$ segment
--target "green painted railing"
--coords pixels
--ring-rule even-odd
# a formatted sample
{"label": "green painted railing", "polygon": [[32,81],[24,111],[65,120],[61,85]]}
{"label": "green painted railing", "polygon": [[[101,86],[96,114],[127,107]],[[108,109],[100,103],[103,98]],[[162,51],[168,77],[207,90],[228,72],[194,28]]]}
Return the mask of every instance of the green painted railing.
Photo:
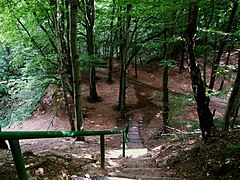
{"label": "green painted railing", "polygon": [[123,135],[122,139],[123,147],[123,157],[125,157],[125,148],[130,121],[129,121],[125,128],[121,130],[115,130],[93,131],[4,131],[0,132],[0,139],[4,140],[8,140],[11,150],[18,176],[19,180],[26,180],[28,179],[23,159],[19,142],[20,139],[30,139],[51,138],[70,137],[87,136],[100,136],[100,146],[101,164],[101,168],[103,168],[104,170],[105,164],[105,143],[104,136],[106,135],[117,134],[121,134]]}

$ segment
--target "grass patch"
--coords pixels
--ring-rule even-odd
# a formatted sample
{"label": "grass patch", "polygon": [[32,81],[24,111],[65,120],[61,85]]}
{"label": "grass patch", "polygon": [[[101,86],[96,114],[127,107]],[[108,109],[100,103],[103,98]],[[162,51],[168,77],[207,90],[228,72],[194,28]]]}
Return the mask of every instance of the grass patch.
{"label": "grass patch", "polygon": [[226,147],[226,152],[228,157],[232,156],[234,153],[239,152],[240,152],[240,143],[236,144],[228,144]]}
{"label": "grass patch", "polygon": [[214,123],[216,127],[222,129],[224,127],[224,123],[223,119],[218,118],[214,118]]}
{"label": "grass patch", "polygon": [[225,100],[229,97],[227,95],[231,90],[231,88],[229,87],[225,87],[221,90],[213,90],[209,92],[208,91],[206,95],[210,97],[220,98],[221,99]]}
{"label": "grass patch", "polygon": [[[179,119],[179,123],[174,124],[178,126],[178,127],[181,126],[182,123],[181,120],[184,120],[184,110],[185,110],[187,106],[193,105],[195,102],[194,97],[192,93],[190,93],[186,95],[174,93],[170,92],[172,93],[169,93],[169,105],[170,109],[169,114],[169,119],[175,118]],[[150,98],[154,101],[162,101],[163,97],[163,93],[161,92],[157,92]]]}

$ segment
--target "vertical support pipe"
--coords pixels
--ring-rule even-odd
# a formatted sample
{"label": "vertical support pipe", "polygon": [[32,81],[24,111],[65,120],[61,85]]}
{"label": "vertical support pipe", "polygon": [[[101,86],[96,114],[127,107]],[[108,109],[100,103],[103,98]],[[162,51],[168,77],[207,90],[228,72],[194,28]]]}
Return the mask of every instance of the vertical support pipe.
{"label": "vertical support pipe", "polygon": [[124,129],[123,134],[123,143],[122,141],[123,145],[123,157],[127,156],[126,155],[125,151],[126,147],[126,131]]}
{"label": "vertical support pipe", "polygon": [[104,134],[100,135],[100,146],[101,150],[100,148],[101,162],[101,168],[104,169],[105,169],[105,147],[104,138]]}
{"label": "vertical support pipe", "polygon": [[22,155],[20,146],[19,141],[20,140],[9,140],[9,144],[11,149],[12,155],[15,163],[16,171],[17,169],[18,179],[21,180],[26,180],[28,179],[24,163]]}

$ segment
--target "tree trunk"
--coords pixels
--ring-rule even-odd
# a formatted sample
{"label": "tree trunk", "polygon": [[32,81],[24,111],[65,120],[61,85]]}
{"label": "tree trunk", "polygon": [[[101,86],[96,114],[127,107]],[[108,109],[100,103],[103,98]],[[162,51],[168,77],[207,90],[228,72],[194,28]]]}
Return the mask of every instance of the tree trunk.
{"label": "tree trunk", "polygon": [[227,107],[227,108],[224,115],[224,119],[225,125],[224,129],[227,130],[229,130],[230,120],[232,116],[234,116],[235,113],[240,102],[240,50],[239,52],[238,67],[238,71],[237,76],[234,83],[232,92],[231,93]]}
{"label": "tree trunk", "polygon": [[174,37],[175,31],[176,16],[176,12],[173,12],[172,17],[172,21],[173,23],[169,29],[168,34],[167,41],[165,54],[164,58],[163,73],[162,89],[163,91],[163,131],[166,131],[166,126],[168,126],[169,110],[169,101],[168,84],[168,76],[169,66],[171,62],[169,60],[173,59],[172,58],[173,42],[172,38]]}
{"label": "tree trunk", "polygon": [[[81,83],[80,64],[80,60],[78,52],[77,41],[77,32],[78,12],[78,0],[71,0],[70,3],[70,41],[71,47],[70,45],[71,55],[72,67],[73,77],[73,81],[74,101],[74,106],[75,118],[77,127],[77,131],[79,131],[83,130],[83,117],[82,106],[81,87]],[[78,138],[78,140],[83,140],[82,136],[81,138]]]}
{"label": "tree trunk", "polygon": [[135,73],[135,77],[137,80],[138,76],[138,72],[137,61],[137,56],[135,56],[134,67]]}
{"label": "tree trunk", "polygon": [[179,66],[179,74],[183,73],[182,72],[182,69],[184,69],[184,65],[185,55],[185,44],[183,41],[181,44],[181,58]]}
{"label": "tree trunk", "polygon": [[188,62],[189,69],[192,82],[192,87],[194,95],[197,105],[197,111],[198,113],[200,126],[202,133],[203,140],[206,142],[211,139],[211,138],[213,134],[213,129],[215,129],[215,127],[213,123],[213,116],[209,108],[209,100],[205,92],[205,85],[202,79],[201,74],[200,68],[198,67],[196,63],[195,48],[195,41],[194,36],[195,38],[197,30],[197,26],[198,10],[199,8],[197,3],[191,3],[189,9],[188,22],[186,31],[187,37],[187,43],[188,47],[187,48],[189,57]]}
{"label": "tree trunk", "polygon": [[[204,34],[204,43],[206,47],[204,49],[204,56],[203,71],[203,78],[205,86],[207,84],[206,79],[206,72],[207,74],[206,70],[208,69],[206,69],[208,62],[207,55],[208,57],[208,46],[207,48],[208,40],[208,31],[210,27],[210,25],[212,21],[215,7],[215,0],[211,0],[211,12],[210,17],[208,21],[206,20],[207,21],[206,32]],[[207,15],[206,16],[207,18]]]}
{"label": "tree trunk", "polygon": [[[92,59],[94,56],[94,42],[93,31],[95,19],[95,13],[94,0],[88,0],[90,1],[85,1],[85,11],[86,17],[85,22],[86,26],[87,42],[87,46],[88,54]],[[97,95],[96,80],[96,71],[94,65],[92,65],[92,67],[90,69],[90,75],[89,82],[90,86],[89,97],[89,102],[98,102],[99,100],[98,93]]]}
{"label": "tree trunk", "polygon": [[61,83],[63,90],[63,95],[65,103],[65,106],[69,121],[71,130],[74,131],[75,131],[75,127],[74,122],[72,115],[72,113],[70,107],[69,101],[67,96],[68,92],[68,79],[66,73],[67,75],[66,69],[65,71],[66,67],[64,61],[66,61],[63,57],[63,47],[61,38],[62,36],[60,30],[60,26],[57,15],[58,9],[59,9],[57,1],[55,1],[54,7],[55,5],[55,10],[53,13],[54,20],[54,24],[56,35],[56,44],[58,56],[58,58],[60,65],[61,79]]}
{"label": "tree trunk", "polygon": [[74,97],[73,90],[73,75],[72,68],[70,46],[71,48],[70,41],[70,25],[69,8],[70,0],[65,0],[66,14],[66,55],[67,59],[65,63],[67,64],[67,73],[69,77],[70,87],[72,87],[68,90],[71,95],[71,97]]}
{"label": "tree trunk", "polygon": [[123,43],[121,44],[122,48],[122,53],[120,53],[122,57],[121,60],[121,73],[120,90],[120,98],[121,96],[120,105],[120,115],[121,117],[125,117],[126,105],[126,89],[127,71],[127,61],[128,43],[128,39],[130,26],[131,18],[130,13],[132,5],[128,3],[126,11],[127,12],[126,19],[125,28],[123,38]]}
{"label": "tree trunk", "polygon": [[119,48],[119,54],[118,52],[118,48],[116,48],[117,54],[118,54],[118,58],[120,61],[121,66],[120,73],[120,77],[119,90],[119,94],[118,107],[117,108],[120,112],[121,106],[121,102],[123,97],[122,94],[122,85],[123,69],[123,41],[120,40],[123,39],[123,33],[124,29],[122,23],[123,25],[122,14],[122,9],[121,5],[118,9],[117,28],[118,26],[117,31],[117,41],[121,42],[120,43]]}
{"label": "tree trunk", "polygon": [[90,79],[89,77],[90,81],[90,91],[89,102],[94,103],[94,102],[98,102],[100,99],[100,98],[97,93],[96,84],[96,70],[94,66],[90,68]]}
{"label": "tree trunk", "polygon": [[169,102],[168,85],[168,73],[169,67],[166,62],[163,68],[163,79],[162,83],[163,99],[163,131],[166,131],[166,126],[168,126],[169,109]]}
{"label": "tree trunk", "polygon": [[237,107],[232,121],[231,128],[233,131],[235,123],[238,116],[238,114],[240,106],[240,101]]}
{"label": "tree trunk", "polygon": [[[210,82],[209,87],[210,91],[211,90],[214,88],[215,80],[216,77],[215,74],[218,68],[221,58],[223,51],[228,39],[228,37],[223,37],[223,38],[220,43],[219,50],[218,54],[217,55],[216,59],[213,64],[212,69]],[[230,18],[229,16],[229,21],[225,31],[225,33],[230,33],[231,31],[232,25],[234,21],[235,15],[236,15],[239,3],[239,1],[238,0],[234,0],[233,7],[231,11]]]}
{"label": "tree trunk", "polygon": [[108,81],[109,83],[113,83],[112,72],[113,66],[112,68],[113,53],[114,49],[113,40],[114,40],[113,35],[113,24],[115,16],[115,0],[112,1],[113,5],[112,10],[112,14],[110,26],[110,55],[108,63]]}
{"label": "tree trunk", "polygon": [[[227,66],[229,63],[231,51],[231,48],[229,48],[227,57],[225,65]],[[225,77],[226,76],[224,76],[221,82],[219,89],[221,91],[224,85]]]}

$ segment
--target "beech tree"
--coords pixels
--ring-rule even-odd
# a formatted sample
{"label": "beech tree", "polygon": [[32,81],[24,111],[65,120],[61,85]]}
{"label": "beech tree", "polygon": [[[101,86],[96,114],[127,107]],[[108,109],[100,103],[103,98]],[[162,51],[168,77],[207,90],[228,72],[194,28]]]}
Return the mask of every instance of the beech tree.
{"label": "beech tree", "polygon": [[215,76],[217,69],[218,69],[221,58],[223,52],[229,37],[229,34],[231,31],[235,16],[236,15],[239,3],[239,1],[238,0],[234,0],[232,9],[230,15],[228,23],[226,27],[225,33],[228,35],[226,37],[222,37],[219,47],[217,56],[214,62],[213,63],[212,69],[210,82],[209,84],[209,88],[210,90],[214,88],[215,80]]}
{"label": "beech tree", "polygon": [[128,40],[129,35],[131,19],[130,11],[131,11],[132,6],[131,4],[127,4],[126,7],[126,19],[124,27],[122,36],[123,40],[120,46],[120,52],[121,70],[120,86],[119,97],[120,97],[119,104],[121,118],[125,116],[125,112],[126,94],[126,87],[127,69],[127,60],[128,44],[129,38]]}
{"label": "beech tree", "polygon": [[113,83],[112,73],[113,69],[112,65],[114,54],[114,45],[113,43],[115,39],[116,35],[114,35],[113,22],[114,24],[115,14],[115,8],[116,10],[115,4],[115,0],[112,0],[112,5],[113,3],[112,10],[111,18],[110,27],[110,51],[108,63],[108,81],[109,83]]}
{"label": "beech tree", "polygon": [[202,133],[203,138],[205,142],[206,142],[211,139],[212,136],[215,129],[215,126],[213,122],[213,117],[212,113],[209,108],[209,99],[206,95],[206,88],[203,80],[201,75],[201,71],[199,67],[196,62],[195,47],[195,39],[197,31],[197,27],[199,7],[197,2],[192,2],[194,3],[190,3],[189,8],[188,22],[186,30],[186,34],[187,36],[186,38],[187,42],[188,62],[189,69],[192,82],[192,87],[194,95],[197,105],[197,111],[198,113],[200,126]]}
{"label": "beech tree", "polygon": [[166,128],[164,128],[168,125],[169,109],[169,103],[168,84],[168,76],[169,66],[171,66],[173,54],[173,48],[174,44],[173,41],[175,34],[176,16],[176,12],[173,12],[172,14],[172,18],[171,22],[173,22],[169,28],[168,31],[168,37],[164,59],[162,64],[163,66],[163,78],[162,82],[163,98],[163,128],[165,132],[166,130]]}
{"label": "beech tree", "polygon": [[[78,52],[77,39],[77,33],[78,13],[78,9],[79,3],[78,5],[78,0],[71,0],[70,3],[70,43],[71,59],[72,63],[73,81],[74,103],[74,108],[76,123],[77,130],[79,131],[83,130],[83,118],[82,105],[81,86],[80,64],[80,60]],[[79,138],[79,140],[82,140],[82,138]]]}
{"label": "beech tree", "polygon": [[[51,4],[53,8],[53,17],[56,36],[56,46],[53,41],[52,44],[57,47],[58,61],[60,65],[60,69],[59,69],[61,73],[60,80],[61,78],[61,84],[63,89],[63,93],[65,104],[67,114],[69,118],[70,126],[72,131],[75,131],[75,126],[73,118],[70,107],[70,104],[68,99],[68,95],[70,87],[68,87],[69,82],[71,82],[71,86],[73,86],[73,82],[72,78],[73,76],[72,72],[71,63],[70,46],[69,42],[70,42],[69,38],[67,38],[67,43],[66,43],[64,31],[61,31],[61,29],[65,29],[65,24],[65,19],[60,19],[58,14],[59,10],[61,13],[60,13],[63,17],[65,13],[64,11],[60,11],[60,9],[58,2],[59,1],[51,1]],[[69,16],[69,10],[68,12],[69,7],[69,3],[67,0],[66,5],[66,15]],[[70,37],[69,31],[68,30],[65,36]],[[65,75],[70,73],[70,78],[67,78],[69,77]],[[67,26],[70,27],[69,22],[67,22]],[[68,21],[71,18],[67,18]]]}
{"label": "beech tree", "polygon": [[[238,110],[240,103],[240,51],[238,51],[238,64],[237,75],[234,83],[233,88],[230,95],[226,111],[225,110],[224,118],[223,118],[225,123],[224,130],[228,130],[229,129],[231,117],[235,116],[235,114],[238,114]],[[232,122],[232,128],[234,123],[235,122]]]}
{"label": "beech tree", "polygon": [[[80,9],[84,16],[84,26],[86,30],[86,34],[87,50],[89,57],[91,60],[92,62],[95,57],[94,46],[95,48],[94,36],[94,32],[95,14],[95,8],[94,1],[96,0],[81,0],[80,3],[81,1]],[[89,84],[90,88],[89,93],[89,101],[91,102],[95,102],[99,101],[99,97],[97,93],[96,84],[96,71],[94,63],[91,62],[90,72],[89,77]]]}
{"label": "beech tree", "polygon": [[[122,3],[119,9],[118,16],[118,25],[119,33],[116,41],[120,41],[119,53],[120,57],[121,67],[120,83],[119,94],[119,100],[118,107],[120,111],[120,116],[123,117],[125,116],[126,108],[126,90],[127,72],[128,68],[133,60],[144,46],[149,43],[154,39],[158,38],[166,32],[166,29],[160,29],[151,31],[147,33],[145,31],[145,26],[149,27],[147,23],[150,23],[155,20],[156,16],[149,16],[149,11],[148,13],[146,9],[153,8],[153,4],[144,3],[138,6],[135,1],[131,1],[133,4],[125,3],[127,2]],[[141,12],[147,12],[141,15],[138,14]]]}

